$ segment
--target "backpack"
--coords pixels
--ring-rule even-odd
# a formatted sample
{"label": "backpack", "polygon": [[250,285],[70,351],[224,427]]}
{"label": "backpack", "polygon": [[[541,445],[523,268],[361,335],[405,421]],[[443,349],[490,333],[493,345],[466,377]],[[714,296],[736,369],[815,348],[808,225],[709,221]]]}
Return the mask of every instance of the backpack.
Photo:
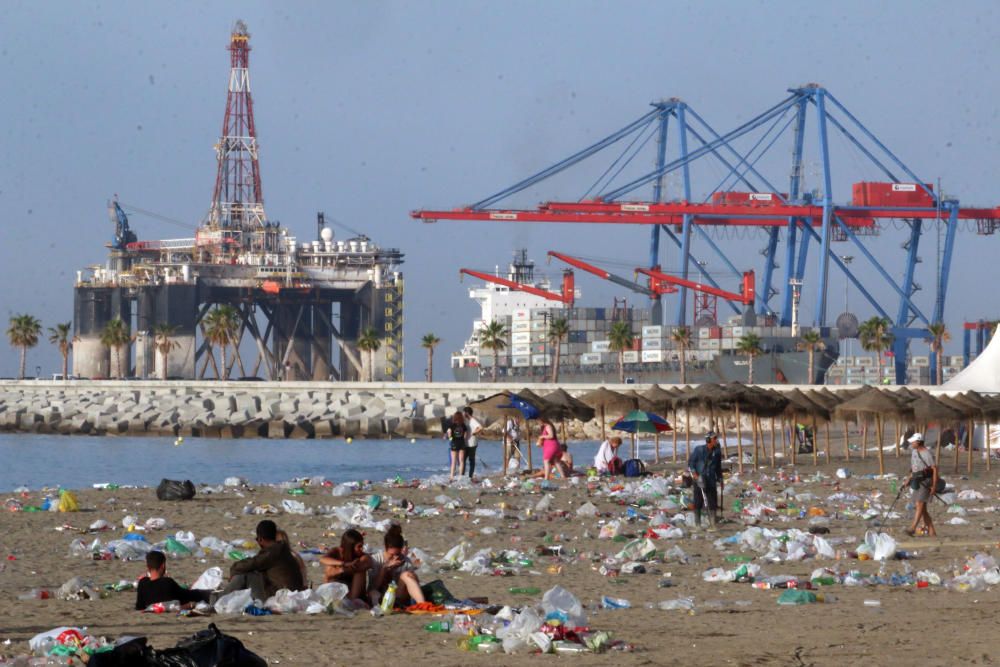
{"label": "backpack", "polygon": [[645,467],[643,462],[639,459],[630,459],[625,461],[623,465],[624,477],[640,477],[645,474]]}
{"label": "backpack", "polygon": [[178,500],[190,500],[195,496],[196,492],[194,485],[190,480],[178,481],[176,480],[162,479],[156,490],[157,499],[162,501],[167,500],[171,501]]}

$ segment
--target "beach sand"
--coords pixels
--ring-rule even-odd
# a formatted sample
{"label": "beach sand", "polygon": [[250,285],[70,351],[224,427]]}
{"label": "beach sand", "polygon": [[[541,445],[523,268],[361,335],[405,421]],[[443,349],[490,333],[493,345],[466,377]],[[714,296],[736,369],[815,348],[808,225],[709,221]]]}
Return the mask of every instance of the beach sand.
{"label": "beach sand", "polygon": [[[996,640],[998,591],[958,592],[939,587],[823,587],[836,602],[793,607],[776,605],[780,590],[758,590],[745,583],[705,583],[701,573],[712,567],[734,567],[715,546],[712,541],[744,529],[731,506],[743,483],[731,483],[726,490],[726,519],[717,534],[698,532],[678,540],[656,540],[659,551],[679,544],[691,561],[647,564],[648,573],[609,578],[599,573],[599,555],[616,553],[624,544],[598,539],[599,521],[624,515],[627,508],[618,501],[559,480],[550,511],[524,520],[473,517],[471,510],[505,505],[510,516],[535,505],[543,494],[480,488],[465,491],[376,487],[345,497],[332,497],[329,489],[314,487],[298,499],[313,507],[362,500],[372,492],[430,506],[441,493],[460,497],[466,507],[431,518],[409,518],[402,523],[408,542],[437,558],[462,539],[479,548],[533,550],[549,537],[577,556],[562,564],[547,556],[533,556],[539,576],[477,576],[450,570],[437,575],[457,597],[486,596],[492,603],[518,605],[542,598],[510,595],[508,587],[565,587],[585,604],[591,628],[607,630],[635,647],[633,651],[574,656],[482,655],[459,650],[456,635],[427,633],[422,627],[435,617],[398,614],[379,619],[363,612],[350,619],[339,615],[187,618],[133,612],[134,593],[122,592],[94,601],[18,600],[17,596],[34,587],[56,587],[77,574],[101,584],[139,577],[145,568],[142,562],[96,561],[67,555],[74,532],[55,530],[65,524],[84,528],[99,518],[113,523],[116,530],[95,535],[106,541],[121,534],[121,520],[126,514],[167,519],[169,528],[149,535],[154,542],[178,530],[192,530],[198,540],[210,534],[226,540],[251,537],[259,516],[241,514],[246,503],[279,505],[289,495],[275,487],[200,496],[188,502],[159,502],[152,489],[79,490],[81,513],[3,512],[0,529],[0,609],[0,655],[26,654],[29,637],[59,625],[86,626],[95,636],[145,635],[155,648],[166,648],[214,622],[274,665],[371,665],[398,662],[420,665],[518,665],[560,663],[587,665],[916,665],[991,664],[1000,658]],[[905,493],[896,507],[904,516],[890,520],[888,532],[897,538],[899,548],[917,553],[910,561],[888,561],[887,573],[901,572],[907,562],[916,570],[933,569],[944,578],[978,551],[995,552],[1000,535],[993,509],[999,495],[994,475],[981,469],[968,480],[952,473],[948,463],[942,472],[958,489],[973,488],[985,494],[985,500],[962,501],[968,525],[948,525],[945,505],[936,502],[931,510],[938,525],[939,539],[905,537],[910,516]],[[818,466],[826,480],[792,485],[799,492],[809,491],[822,497],[811,504],[833,514],[840,506],[823,502],[836,489],[835,469],[847,465],[855,476],[839,482],[839,489],[887,505],[892,499],[888,480],[864,479],[863,474],[878,470],[871,456],[867,460]],[[273,518],[300,546],[321,547],[336,545],[331,517],[282,514]],[[818,566],[876,574],[877,561],[807,559],[799,562],[761,563],[764,573],[807,576]],[[187,585],[209,566],[229,567],[230,562],[214,557],[170,560],[168,573]],[[833,519],[828,537],[862,540],[867,526],[858,518]],[[790,487],[765,466],[755,473],[749,469],[742,479],[759,483],[767,495]],[[695,597],[695,613],[644,608],[646,604],[687,596]],[[763,527],[806,529],[809,520],[783,515],[763,520]],[[602,610],[598,604],[603,594],[631,601],[632,609]],[[580,519],[574,510],[589,499],[608,517]],[[910,457],[887,457],[887,469],[904,475]],[[817,472],[810,462],[800,462],[797,469],[804,480]],[[657,475],[681,469],[668,463],[649,467]],[[625,524],[626,533],[642,535],[646,523]],[[367,543],[381,547],[382,534],[368,530]],[[673,587],[657,588],[657,582],[669,572]],[[375,512],[377,520],[393,516],[388,507]],[[37,502],[41,495],[34,490],[24,502]],[[311,580],[321,579],[321,570],[310,568]],[[864,600],[880,600],[880,606],[866,606]],[[560,573],[549,572],[551,565],[563,565]],[[479,532],[489,525],[496,534]]]}

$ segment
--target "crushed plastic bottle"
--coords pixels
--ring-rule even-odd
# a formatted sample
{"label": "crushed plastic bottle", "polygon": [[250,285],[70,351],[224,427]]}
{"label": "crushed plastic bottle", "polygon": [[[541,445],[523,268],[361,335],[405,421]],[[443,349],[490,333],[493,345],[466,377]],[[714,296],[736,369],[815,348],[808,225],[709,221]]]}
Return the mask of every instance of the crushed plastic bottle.
{"label": "crushed plastic bottle", "polygon": [[601,607],[605,609],[620,609],[631,608],[631,603],[627,599],[619,598],[614,598],[606,595],[601,598]]}

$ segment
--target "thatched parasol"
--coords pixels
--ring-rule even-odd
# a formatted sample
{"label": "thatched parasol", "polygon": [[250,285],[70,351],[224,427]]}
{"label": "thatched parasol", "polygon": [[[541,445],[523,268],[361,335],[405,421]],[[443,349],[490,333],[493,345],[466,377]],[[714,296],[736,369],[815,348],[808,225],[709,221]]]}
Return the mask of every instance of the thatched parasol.
{"label": "thatched parasol", "polygon": [[606,412],[626,412],[636,408],[636,401],[634,397],[625,395],[605,388],[601,387],[582,395],[576,399],[600,412],[602,439],[606,439]]}
{"label": "thatched parasol", "polygon": [[[665,416],[672,410],[674,411],[673,419],[676,423],[676,411],[673,406],[674,401],[679,393],[664,389],[657,385],[654,385],[641,394],[650,411],[656,414]],[[654,436],[654,442],[655,460],[657,464],[660,460],[660,437],[658,431]],[[677,460],[676,444],[677,438],[676,429],[672,428],[673,447],[673,463]]]}

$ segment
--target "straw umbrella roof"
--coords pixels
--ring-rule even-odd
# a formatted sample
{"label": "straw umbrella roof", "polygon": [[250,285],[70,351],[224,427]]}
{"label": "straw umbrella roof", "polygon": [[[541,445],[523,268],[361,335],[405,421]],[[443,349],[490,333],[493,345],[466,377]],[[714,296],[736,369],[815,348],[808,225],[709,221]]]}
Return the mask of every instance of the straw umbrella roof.
{"label": "straw umbrella roof", "polygon": [[736,393],[730,385],[724,385],[707,383],[684,389],[682,395],[675,400],[675,406],[692,410],[714,411],[719,410],[729,410],[733,405],[736,398]]}
{"label": "straw umbrella roof", "polygon": [[564,390],[560,388],[549,393],[544,397],[545,401],[558,410],[562,414],[570,415],[570,418],[585,422],[590,421],[595,417],[595,410],[585,403],[574,397]]}
{"label": "straw umbrella roof", "polygon": [[832,408],[828,406],[804,392],[798,389],[792,389],[782,393],[788,401],[785,411],[786,414],[792,417],[803,416],[816,417],[825,421],[830,421],[832,414]]}
{"label": "straw umbrella roof", "polygon": [[912,418],[912,412],[906,403],[893,396],[891,392],[886,392],[873,388],[868,388],[856,396],[842,403],[836,407],[836,413],[841,416],[862,413],[873,413],[877,415]]}
{"label": "straw umbrella roof", "polygon": [[634,397],[625,395],[608,389],[602,386],[597,389],[593,390],[582,395],[575,399],[597,410],[620,411],[626,411],[635,408],[635,401]]}
{"label": "straw umbrella roof", "polygon": [[909,402],[909,407],[913,411],[914,419],[919,422],[939,422],[958,421],[967,417],[966,411],[950,405],[926,392],[913,392],[916,397]]}
{"label": "straw umbrella roof", "polygon": [[656,414],[663,415],[667,413],[672,407],[677,394],[655,385],[641,395]]}

